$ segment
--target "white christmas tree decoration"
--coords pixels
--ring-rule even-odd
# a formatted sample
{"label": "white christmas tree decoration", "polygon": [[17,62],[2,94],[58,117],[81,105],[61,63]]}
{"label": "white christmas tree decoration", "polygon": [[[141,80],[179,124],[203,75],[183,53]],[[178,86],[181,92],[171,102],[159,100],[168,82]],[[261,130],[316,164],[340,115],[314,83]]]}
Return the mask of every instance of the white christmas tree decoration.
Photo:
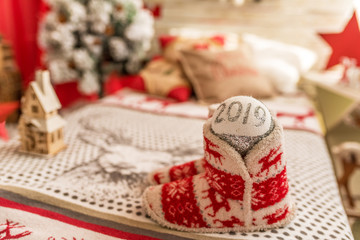
{"label": "white christmas tree decoration", "polygon": [[98,77],[96,73],[88,71],[86,71],[83,76],[79,84],[79,87],[80,91],[86,94],[90,94],[96,92],[98,92],[100,88],[99,84],[97,80]]}
{"label": "white christmas tree decoration", "polygon": [[95,67],[95,63],[88,52],[85,48],[81,48],[73,51],[73,55],[72,58],[75,65],[77,69],[82,70],[91,70]]}
{"label": "white christmas tree decoration", "polygon": [[147,52],[150,48],[152,38],[154,34],[153,26],[154,21],[150,11],[144,9],[142,0],[46,0],[51,9],[44,18],[40,26],[39,41],[40,45],[45,51],[43,60],[50,70],[54,84],[70,81],[79,81],[78,88],[83,94],[102,93],[102,82],[106,75],[115,70],[121,74],[126,73],[134,74],[138,72],[147,56]]}
{"label": "white christmas tree decoration", "polygon": [[53,59],[49,64],[48,66],[50,73],[51,71],[52,79],[55,83],[62,83],[72,81],[75,79],[79,77],[78,72],[68,66],[68,63],[66,59]]}
{"label": "white christmas tree decoration", "polygon": [[109,43],[110,53],[113,58],[118,61],[121,60],[126,59],[129,55],[129,51],[126,44],[122,38],[120,37],[112,37],[109,41]]}

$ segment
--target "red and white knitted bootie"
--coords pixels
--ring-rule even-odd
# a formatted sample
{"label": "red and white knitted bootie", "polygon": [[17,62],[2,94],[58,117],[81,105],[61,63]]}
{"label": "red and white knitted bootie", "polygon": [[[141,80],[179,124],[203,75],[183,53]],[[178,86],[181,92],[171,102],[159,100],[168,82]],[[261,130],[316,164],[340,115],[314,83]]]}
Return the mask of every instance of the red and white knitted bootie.
{"label": "red and white knitted bootie", "polygon": [[251,231],[279,227],[288,224],[294,216],[295,208],[290,199],[289,188],[286,172],[286,161],[283,156],[283,132],[282,128],[262,103],[250,97],[241,96],[228,99],[221,104],[210,119],[203,126],[204,142],[204,172],[178,180],[155,186],[148,187],[143,194],[143,202],[146,210],[150,217],[162,225],[171,228],[184,231],[203,232]]}

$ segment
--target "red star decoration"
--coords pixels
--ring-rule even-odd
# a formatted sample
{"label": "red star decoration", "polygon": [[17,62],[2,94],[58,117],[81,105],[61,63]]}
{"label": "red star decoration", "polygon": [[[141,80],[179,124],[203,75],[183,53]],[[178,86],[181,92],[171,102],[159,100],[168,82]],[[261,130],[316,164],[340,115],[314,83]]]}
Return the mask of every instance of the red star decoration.
{"label": "red star decoration", "polygon": [[9,138],[5,125],[5,120],[4,122],[0,122],[0,138],[1,138],[6,141],[10,139]]}
{"label": "red star decoration", "polygon": [[8,116],[9,115],[14,111],[19,108],[19,102],[17,101],[13,101],[15,102],[10,102],[0,103],[0,138],[4,139],[6,141],[9,139],[5,125],[5,121]]}
{"label": "red star decoration", "polygon": [[360,32],[356,15],[355,11],[350,20],[344,29],[341,33],[331,34],[320,34],[321,37],[330,45],[332,49],[332,53],[330,57],[326,68],[329,68],[341,62],[341,57],[347,57],[356,59],[358,64],[360,64]]}
{"label": "red star decoration", "polygon": [[15,102],[10,102],[0,103],[0,123],[6,120],[7,117],[13,112],[17,109],[19,108],[20,103],[17,101],[13,101]]}

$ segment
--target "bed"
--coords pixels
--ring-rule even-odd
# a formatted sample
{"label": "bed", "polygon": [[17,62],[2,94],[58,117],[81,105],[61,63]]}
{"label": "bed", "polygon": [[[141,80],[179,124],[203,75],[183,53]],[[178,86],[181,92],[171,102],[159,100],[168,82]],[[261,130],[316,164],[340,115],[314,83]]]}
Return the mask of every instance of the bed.
{"label": "bed", "polygon": [[275,113],[285,129],[285,153],[288,163],[288,175],[291,195],[297,205],[297,214],[294,220],[285,227],[271,230],[245,233],[233,232],[222,234],[199,234],[176,231],[161,227],[146,215],[142,205],[141,194],[148,185],[146,178],[147,173],[159,167],[181,163],[199,158],[203,154],[202,139],[202,126],[208,115],[208,107],[191,100],[180,103],[168,98],[162,98],[125,89],[96,102],[62,113],[67,121],[65,132],[66,149],[51,157],[44,157],[19,153],[19,140],[15,137],[0,146],[0,239],[42,239],[57,240],[102,239],[106,240],[117,239],[353,239],[347,217],[343,208],[330,158],[313,108],[306,96],[302,94],[275,97],[263,101]]}

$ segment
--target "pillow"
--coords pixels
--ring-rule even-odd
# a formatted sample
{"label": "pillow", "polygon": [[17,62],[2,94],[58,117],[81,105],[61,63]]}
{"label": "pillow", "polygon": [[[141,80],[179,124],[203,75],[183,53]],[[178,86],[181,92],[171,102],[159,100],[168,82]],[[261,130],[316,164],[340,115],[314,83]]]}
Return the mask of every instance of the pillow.
{"label": "pillow", "polygon": [[274,96],[275,92],[272,85],[269,80],[261,75],[255,65],[250,50],[244,45],[240,45],[238,49],[234,51],[223,51],[213,52],[204,50],[200,51],[188,50],[182,50],[181,62],[186,74],[193,86],[196,95],[199,100],[208,103],[213,103],[220,102],[230,97],[238,95],[248,95],[257,98],[264,98]]}
{"label": "pillow", "polygon": [[163,57],[170,61],[175,62],[179,61],[180,57],[180,50],[202,49],[215,50],[223,48],[225,43],[225,37],[221,35],[216,35],[208,37],[190,38],[181,37],[177,36],[165,35],[159,38],[161,48],[162,48]]}
{"label": "pillow", "polygon": [[251,34],[243,34],[242,40],[249,45],[254,53],[255,60],[258,65],[260,73],[269,78],[272,82],[278,92],[283,93],[293,93],[297,91],[297,84],[302,73],[309,71],[311,67],[315,64],[317,57],[315,53],[308,49],[298,46],[284,43],[259,37]]}
{"label": "pillow", "polygon": [[301,73],[308,72],[315,63],[317,59],[317,55],[312,51],[306,48],[290,44],[280,42],[259,37],[255,35],[249,34],[243,34],[242,39],[245,43],[249,45],[254,53],[255,57],[273,59],[275,58],[283,60],[292,65]]}
{"label": "pillow", "polygon": [[140,73],[141,78],[143,79],[146,91],[151,94],[161,96],[173,98],[179,101],[184,101],[188,100],[191,94],[191,89],[190,85],[188,81],[184,76],[181,68],[179,63],[169,61],[163,58],[157,58],[150,61],[147,65]]}
{"label": "pillow", "polygon": [[258,69],[261,74],[269,79],[274,87],[279,93],[284,94],[292,94],[298,92],[297,84],[300,78],[300,74],[298,70],[294,66],[283,60],[279,59],[274,59],[270,60],[265,58],[264,59],[260,58],[256,58],[256,62]]}

